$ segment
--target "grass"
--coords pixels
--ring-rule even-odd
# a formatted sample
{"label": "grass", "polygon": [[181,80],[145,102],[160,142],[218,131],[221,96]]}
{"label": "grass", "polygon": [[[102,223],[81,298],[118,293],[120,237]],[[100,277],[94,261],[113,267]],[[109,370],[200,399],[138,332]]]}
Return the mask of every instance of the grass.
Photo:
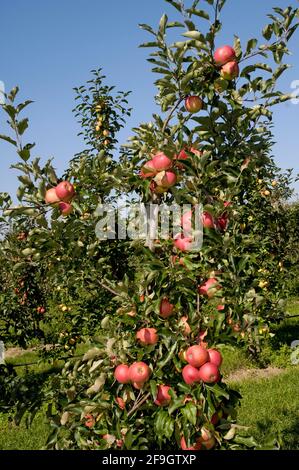
{"label": "grass", "polygon": [[[280,440],[282,449],[294,449],[299,450],[299,366],[291,366],[290,359],[290,345],[293,340],[299,340],[299,317],[287,319],[280,324],[274,326],[275,336],[263,349],[260,360],[265,367],[270,365],[282,368],[282,373],[266,378],[247,378],[229,385],[241,392],[243,399],[238,415],[238,423],[250,427],[253,435],[260,442],[266,441],[272,435]],[[42,413],[37,414],[29,430],[22,421],[20,427],[14,424],[10,415],[6,413],[0,413],[0,450],[36,450],[42,448],[45,444],[49,429]],[[246,354],[244,349],[224,346],[222,350],[224,360],[222,371],[225,378],[239,370],[258,368],[258,364]],[[57,361],[55,365],[44,362],[23,367],[16,367],[18,375],[24,376],[28,371],[28,379],[37,378],[37,383],[42,383],[50,373],[54,373],[62,367],[63,361]],[[23,364],[38,361],[38,354],[35,350],[7,360],[10,364]],[[291,315],[299,314],[299,301],[295,299],[289,302],[287,311]],[[85,345],[79,345],[75,354],[83,354],[89,347]]]}
{"label": "grass", "polygon": [[42,414],[38,414],[35,418],[31,427],[27,430],[23,421],[20,426],[16,426],[9,415],[0,413],[0,450],[36,450],[40,449],[45,445],[48,433],[49,427],[44,421]]}
{"label": "grass", "polygon": [[281,374],[267,379],[251,380],[247,380],[241,383],[230,384],[240,392],[243,397],[238,415],[238,424],[250,426],[250,430],[256,439],[261,442],[265,441],[271,436],[278,437],[281,442],[281,448],[288,450],[299,450],[299,386],[299,366],[294,366]]}

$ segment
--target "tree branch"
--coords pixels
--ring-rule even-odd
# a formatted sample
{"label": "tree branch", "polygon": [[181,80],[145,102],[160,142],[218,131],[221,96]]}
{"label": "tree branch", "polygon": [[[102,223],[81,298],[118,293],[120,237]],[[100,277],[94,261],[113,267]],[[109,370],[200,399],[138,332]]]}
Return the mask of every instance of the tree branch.
{"label": "tree branch", "polygon": [[150,393],[147,393],[139,402],[138,404],[137,402],[129,412],[127,416],[129,417],[130,416],[139,408],[140,408],[141,405],[150,397]]}

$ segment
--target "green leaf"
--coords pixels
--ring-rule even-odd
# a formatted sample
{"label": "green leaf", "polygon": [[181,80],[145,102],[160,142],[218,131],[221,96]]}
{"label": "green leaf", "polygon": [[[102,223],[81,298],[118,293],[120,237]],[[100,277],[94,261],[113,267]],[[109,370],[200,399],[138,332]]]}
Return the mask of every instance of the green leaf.
{"label": "green leaf", "polygon": [[139,45],[140,48],[153,47],[160,47],[160,43],[156,42],[145,42],[147,43],[143,43]]}
{"label": "green leaf", "polygon": [[159,25],[159,32],[161,36],[164,36],[166,30],[166,26],[167,24],[168,18],[166,14],[163,14],[163,15],[160,20]]}
{"label": "green leaf", "polygon": [[189,402],[185,407],[181,409],[181,412],[185,419],[191,423],[194,427],[196,425],[197,417],[197,409],[196,405],[191,402]]}
{"label": "green leaf", "polygon": [[139,27],[144,30],[145,30],[150,33],[156,36],[156,33],[155,32],[149,25],[145,24],[139,24]]}
{"label": "green leaf", "polygon": [[249,40],[247,44],[246,51],[246,55],[249,55],[251,52],[256,46],[258,41],[256,40],[258,39],[253,38]]}
{"label": "green leaf", "polygon": [[16,109],[12,106],[7,104],[3,105],[2,104],[2,109],[9,115],[12,120],[14,120],[15,117],[17,113]]}
{"label": "green leaf", "polygon": [[250,448],[257,447],[257,445],[258,445],[253,436],[248,437],[236,436],[233,440],[233,442],[235,442],[239,444],[245,445],[245,446]]}
{"label": "green leaf", "polygon": [[273,25],[271,24],[269,24],[264,27],[262,32],[263,36],[266,40],[270,40],[273,33]]}
{"label": "green leaf", "polygon": [[157,414],[155,420],[155,430],[157,434],[158,438],[160,438],[161,441],[164,436],[168,439],[170,439],[174,431],[174,425],[175,421],[173,420],[171,416],[169,416],[168,412],[163,410],[160,410]]}
{"label": "green leaf", "polygon": [[203,18],[209,20],[210,18],[209,14],[205,11],[203,10],[199,10],[195,8],[191,8],[186,10],[189,14],[198,16]]}
{"label": "green leaf", "polygon": [[26,118],[18,122],[17,127],[18,132],[21,136],[23,134],[28,127],[28,118]]}
{"label": "green leaf", "polygon": [[183,36],[193,39],[201,41],[203,38],[203,34],[198,31],[194,30],[192,31],[188,31],[184,33],[183,32]]}
{"label": "green leaf", "polygon": [[15,146],[17,146],[17,142],[8,136],[0,134],[0,139],[6,141]]}
{"label": "green leaf", "polygon": [[239,37],[235,35],[234,38],[234,45],[233,47],[236,53],[237,58],[240,58],[242,56],[241,43],[241,42]]}
{"label": "green leaf", "polygon": [[182,8],[181,4],[173,0],[164,0],[178,10],[180,12],[182,12]]}

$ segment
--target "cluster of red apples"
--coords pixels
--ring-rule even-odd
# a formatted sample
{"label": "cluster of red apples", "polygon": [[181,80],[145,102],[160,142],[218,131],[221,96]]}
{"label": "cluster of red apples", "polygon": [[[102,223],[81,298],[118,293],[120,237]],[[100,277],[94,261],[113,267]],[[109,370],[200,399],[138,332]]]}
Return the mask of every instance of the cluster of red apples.
{"label": "cluster of red apples", "polygon": [[214,60],[216,65],[221,67],[220,72],[221,77],[226,80],[230,81],[238,77],[239,73],[239,68],[238,63],[236,59],[236,53],[234,49],[229,45],[225,45],[217,49],[214,54]]}
{"label": "cluster of red apples", "polygon": [[58,206],[61,215],[65,216],[69,215],[73,211],[73,207],[70,203],[73,198],[75,194],[75,190],[73,185],[67,181],[62,181],[55,187],[51,188],[46,191],[45,200],[46,203],[54,206]]}
{"label": "cluster of red apples", "polygon": [[202,382],[210,384],[218,382],[220,379],[220,373],[219,368],[222,362],[222,356],[216,349],[206,349],[200,345],[193,345],[184,352],[183,357],[189,363],[183,368],[182,373],[183,379],[185,383],[191,385],[198,382]]}

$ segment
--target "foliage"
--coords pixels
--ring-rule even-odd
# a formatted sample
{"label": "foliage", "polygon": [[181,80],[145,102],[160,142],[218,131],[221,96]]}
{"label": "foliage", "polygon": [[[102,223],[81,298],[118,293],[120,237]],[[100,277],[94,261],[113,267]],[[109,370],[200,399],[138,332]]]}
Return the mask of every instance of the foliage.
{"label": "foliage", "polygon": [[[285,221],[286,213],[281,211],[282,200],[289,196],[288,175],[281,175],[272,158],[272,107],[291,98],[277,90],[277,80],[288,67],[284,62],[288,41],[298,26],[296,8],[277,9],[263,32],[266,43],[259,45],[254,37],[244,47],[237,36],[233,45],[241,71],[239,80],[224,80],[213,59],[217,36],[221,28],[220,15],[226,1],[207,0],[207,8],[200,11],[196,0],[187,8],[180,2],[168,0],[180,13],[181,21],[170,22],[163,14],[157,32],[148,25],[140,25],[155,39],[141,46],[154,48],[149,57],[154,72],[163,76],[155,82],[158,89],[156,100],[165,116],[154,114],[152,122],[142,124],[134,129],[134,135],[121,150],[121,159],[114,158],[118,132],[128,114],[127,92],[114,94],[113,88],[105,86],[100,71],[93,71],[94,77],[87,85],[76,89],[78,105],[75,109],[87,148],[74,157],[63,177],[58,179],[50,161],[42,168],[39,160],[31,156],[34,144],[21,142],[29,121],[18,116],[30,102],[16,104],[17,88],[7,95],[7,103],[2,106],[17,137],[1,136],[15,147],[21,161],[13,166],[21,172],[17,206],[13,206],[8,195],[2,195],[3,216],[0,221],[6,223],[8,216],[18,228],[24,224],[28,229],[24,246],[9,243],[9,233],[0,250],[10,262],[15,280],[25,270],[37,272],[35,282],[43,292],[45,279],[51,291],[47,296],[48,305],[65,306],[69,320],[58,338],[57,354],[64,348],[71,352],[62,372],[53,378],[44,392],[53,429],[47,444],[47,448],[88,449],[118,448],[133,449],[177,449],[183,436],[188,446],[194,444],[205,430],[211,434],[212,447],[237,449],[258,446],[254,439],[240,434],[235,412],[241,397],[222,381],[214,384],[199,383],[194,386],[184,384],[181,375],[184,364],[182,353],[188,346],[199,342],[200,331],[210,346],[243,340],[254,354],[260,349],[260,340],[269,334],[269,322],[281,319],[285,308],[280,292],[287,290],[282,258],[289,240]],[[121,194],[145,203],[202,204],[217,222],[212,229],[204,229],[203,245],[199,252],[177,253],[171,239],[147,243],[142,240],[99,240],[96,235],[99,203],[114,203]],[[177,184],[158,195],[150,178],[140,178],[140,168],[158,151],[170,157],[177,176]],[[151,378],[140,391],[116,382],[113,375],[116,364],[143,361],[150,366]],[[45,192],[65,178],[75,184],[74,212],[65,219],[61,218],[57,207],[44,203]],[[136,332],[141,328],[155,326],[159,336],[158,345],[145,347],[136,342]],[[97,344],[80,359],[72,360],[71,353],[77,341],[90,338]],[[213,298],[202,297],[197,288],[210,277],[217,278],[220,288]],[[204,110],[197,116],[186,112],[183,102],[190,95],[201,96]],[[169,403],[162,407],[155,405],[158,387],[164,384],[171,386]],[[174,315],[164,320],[159,313],[161,302],[166,297],[174,307]],[[183,40],[167,44],[168,28],[180,29]],[[187,153],[187,160],[177,160],[182,149]],[[10,285],[1,294],[8,300]],[[265,62],[253,63],[252,59],[258,56]],[[182,256],[183,264],[177,264],[175,256]],[[203,23],[202,32],[197,29],[196,21]],[[9,299],[8,313],[14,304]],[[187,320],[190,332],[183,327]]]}

